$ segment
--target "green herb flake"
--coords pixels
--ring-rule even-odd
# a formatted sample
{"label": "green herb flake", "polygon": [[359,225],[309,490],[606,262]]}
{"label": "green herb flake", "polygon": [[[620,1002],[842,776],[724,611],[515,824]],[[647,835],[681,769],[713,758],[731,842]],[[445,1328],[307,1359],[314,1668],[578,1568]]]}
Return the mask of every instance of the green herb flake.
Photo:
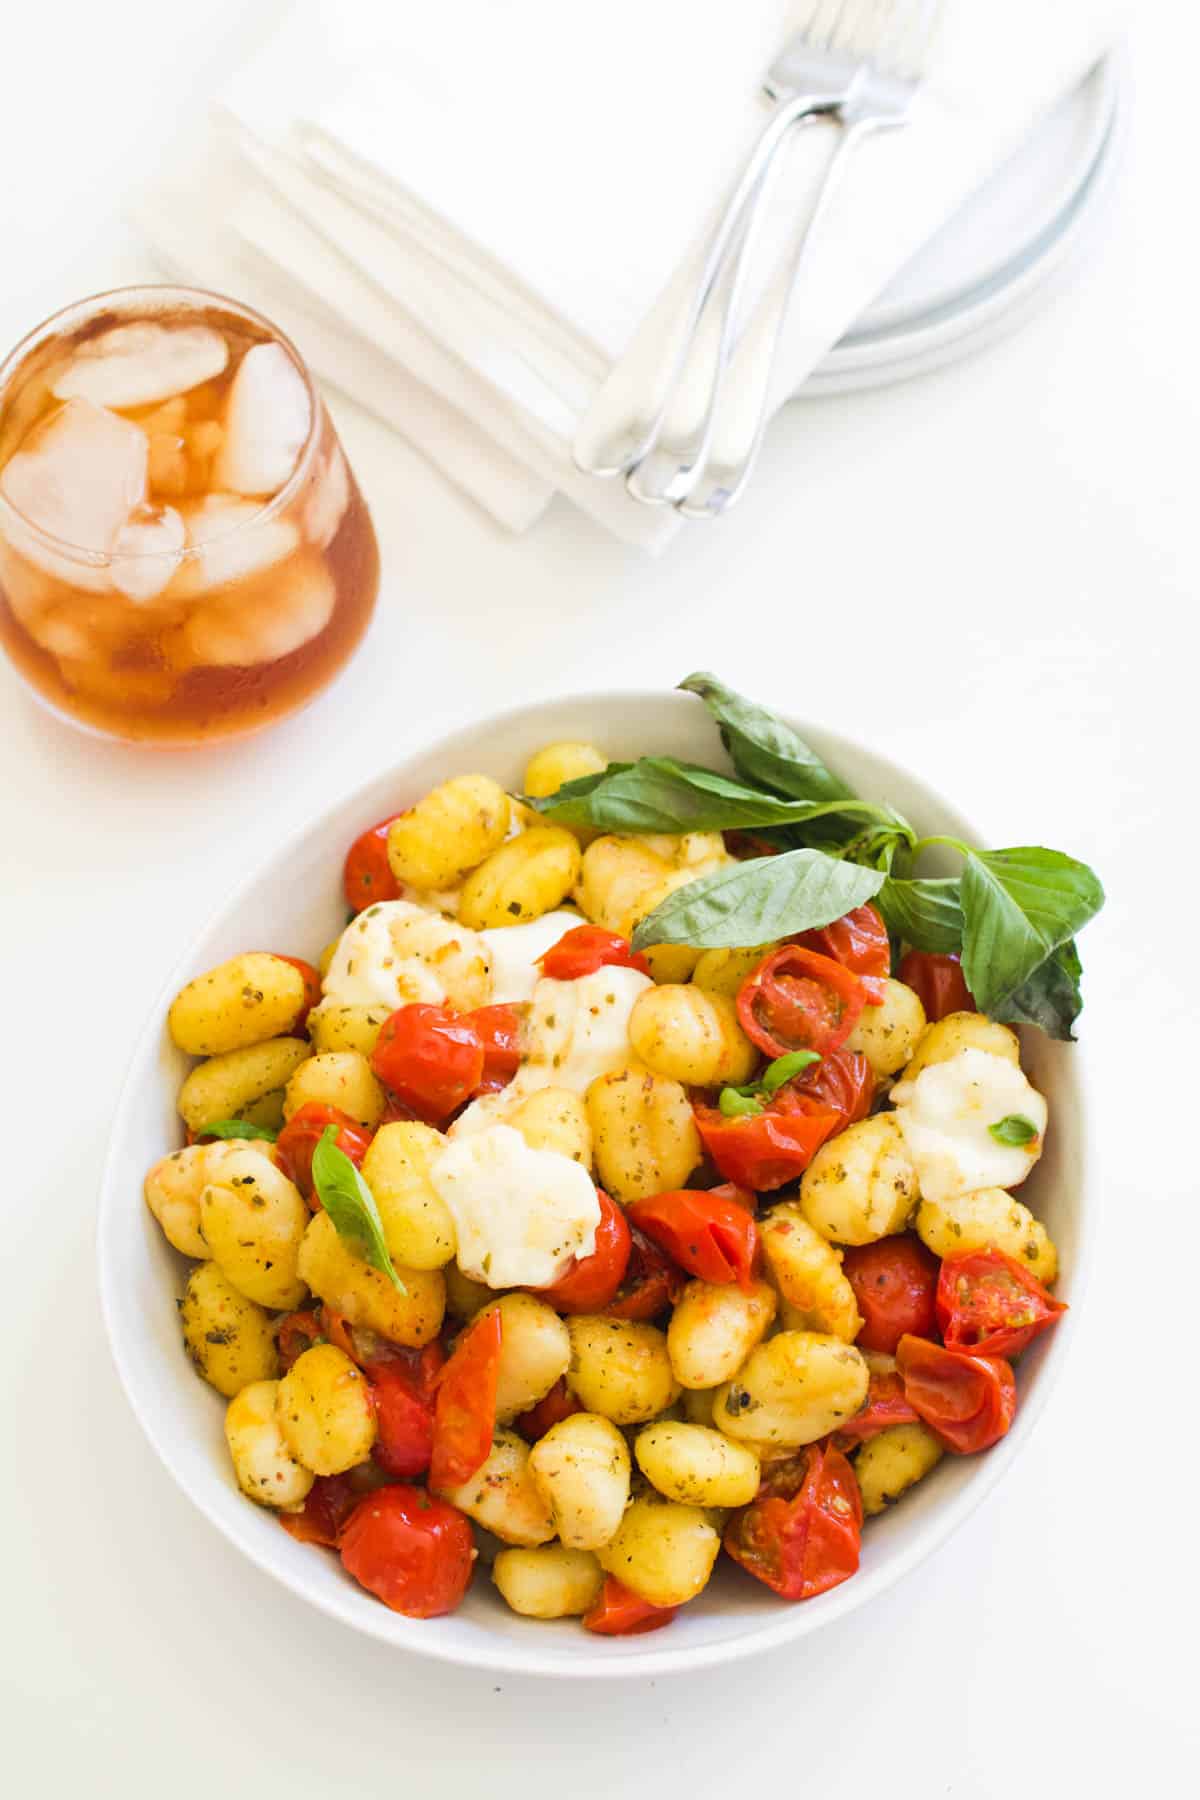
{"label": "green herb flake", "polygon": [[1029,1119],[1021,1115],[1008,1115],[988,1126],[989,1133],[996,1142],[1002,1145],[1016,1147],[1023,1147],[1034,1141],[1039,1135],[1037,1129]]}

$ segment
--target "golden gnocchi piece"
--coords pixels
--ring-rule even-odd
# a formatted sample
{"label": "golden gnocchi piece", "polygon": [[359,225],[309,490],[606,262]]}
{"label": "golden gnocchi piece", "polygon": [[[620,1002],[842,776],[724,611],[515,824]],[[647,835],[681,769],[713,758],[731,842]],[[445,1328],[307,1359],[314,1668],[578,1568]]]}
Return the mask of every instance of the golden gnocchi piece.
{"label": "golden gnocchi piece", "polygon": [[566,1372],[572,1351],[566,1323],[548,1304],[529,1293],[513,1292],[491,1300],[482,1311],[500,1313],[502,1332],[496,1400],[496,1418],[505,1425],[540,1401]]}
{"label": "golden gnocchi piece", "polygon": [[881,1513],[933,1469],[942,1458],[943,1448],[932,1432],[920,1422],[890,1426],[866,1441],[854,1460],[854,1470],[860,1489],[864,1514],[871,1516]]}
{"label": "golden gnocchi piece", "polygon": [[287,1085],[284,1104],[284,1119],[290,1119],[304,1104],[313,1103],[334,1106],[369,1130],[378,1125],[386,1106],[386,1095],[364,1055],[354,1051],[323,1052],[311,1057],[297,1069]]}
{"label": "golden gnocchi piece", "polygon": [[421,890],[444,890],[457,886],[464,876],[502,845],[509,827],[511,811],[508,794],[492,779],[479,773],[455,777],[437,786],[413,807],[400,815],[390,827],[387,844],[388,863],[396,880]]}
{"label": "golden gnocchi piece", "polygon": [[618,1320],[599,1315],[577,1314],[566,1321],[572,1348],[566,1384],[587,1412],[597,1413],[619,1425],[641,1423],[658,1415],[676,1399],[680,1390],[673,1374],[665,1334],[650,1324]]}
{"label": "golden gnocchi piece", "polygon": [[204,1188],[217,1177],[221,1168],[235,1152],[252,1151],[271,1161],[270,1146],[262,1140],[236,1139],[193,1144],[169,1154],[154,1164],[145,1179],[143,1192],[148,1208],[159,1224],[170,1244],[184,1255],[199,1259],[207,1258],[211,1254],[200,1228],[200,1200]]}
{"label": "golden gnocchi piece", "polygon": [[254,1502],[274,1509],[294,1509],[300,1507],[313,1484],[315,1474],[296,1460],[285,1441],[276,1414],[279,1381],[263,1380],[246,1385],[230,1402],[225,1415],[225,1434],[239,1488]]}
{"label": "golden gnocchi piece", "polygon": [[580,848],[577,838],[561,827],[539,824],[498,847],[467,877],[462,886],[459,913],[462,925],[477,930],[527,923],[559,907],[575,886],[580,870]]}
{"label": "golden gnocchi piece", "polygon": [[917,1179],[900,1124],[893,1115],[884,1113],[856,1122],[820,1147],[801,1179],[800,1206],[803,1215],[822,1236],[839,1244],[862,1245],[903,1230],[918,1198]]}
{"label": "golden gnocchi piece", "polygon": [[613,1198],[624,1202],[683,1187],[689,1175],[701,1163],[703,1152],[689,1097],[680,1082],[629,1066],[600,1077],[589,1086],[585,1098],[592,1133],[594,1162],[600,1184]]}
{"label": "golden gnocchi piece", "polygon": [[501,1428],[496,1432],[490,1454],[480,1469],[467,1481],[456,1487],[435,1490],[444,1498],[506,1544],[521,1546],[538,1546],[555,1537],[552,1513],[531,1477],[529,1448],[515,1432]]}
{"label": "golden gnocchi piece", "polygon": [[298,1263],[300,1277],[319,1299],[354,1325],[366,1327],[395,1343],[420,1349],[438,1335],[445,1309],[445,1283],[441,1271],[396,1267],[406,1291],[402,1294],[383,1273],[373,1268],[344,1243],[328,1215],[319,1211],[310,1221],[301,1242]]}
{"label": "golden gnocchi piece", "polygon": [[603,1569],[651,1604],[666,1607],[684,1604],[705,1588],[720,1549],[720,1534],[703,1509],[647,1495],[632,1501],[614,1538],[596,1553]]}
{"label": "golden gnocchi piece", "polygon": [[747,1083],[759,1064],[759,1052],[741,1030],[734,1001],[696,986],[670,984],[647,989],[636,1001],[629,1020],[629,1040],[636,1055],[654,1073],[694,1087]]}
{"label": "golden gnocchi piece", "polygon": [[377,1429],[375,1411],[366,1377],[349,1356],[332,1344],[320,1344],[303,1352],[279,1382],[275,1400],[275,1413],[284,1442],[296,1460],[319,1476],[338,1474],[366,1460],[374,1443]]}
{"label": "golden gnocchi piece", "polygon": [[361,1173],[378,1206],[388,1251],[394,1262],[425,1271],[441,1268],[452,1260],[456,1246],[456,1231],[453,1216],[434,1186],[430,1174],[432,1163],[444,1146],[445,1138],[433,1128],[415,1121],[394,1121],[379,1127],[362,1162]]}
{"label": "golden gnocchi piece", "polygon": [[1016,1033],[1007,1026],[979,1013],[956,1012],[928,1025],[916,1044],[915,1051],[904,1070],[904,1080],[910,1080],[931,1064],[951,1061],[963,1050],[973,1048],[1001,1057],[1016,1065],[1020,1060],[1020,1046]]}
{"label": "golden gnocchi piece", "polygon": [[196,1133],[215,1121],[244,1116],[251,1105],[285,1086],[299,1067],[312,1055],[309,1043],[302,1038],[282,1037],[216,1055],[192,1069],[181,1086],[177,1108],[186,1125]]}
{"label": "golden gnocchi piece", "polygon": [[703,952],[691,976],[693,984],[712,993],[735,999],[741,987],[763,960],[780,946],[775,942],[745,949],[713,949]]}
{"label": "golden gnocchi piece", "polygon": [[234,957],[190,981],[174,999],[168,1013],[168,1030],[177,1047],[191,1055],[209,1057],[253,1045],[291,1032],[305,1005],[305,982],[299,971],[285,959],[269,953],[249,953]]}
{"label": "golden gnocchi piece", "polygon": [[547,1620],[581,1616],[598,1600],[605,1576],[597,1560],[590,1552],[570,1549],[556,1543],[530,1548],[509,1548],[498,1552],[492,1567],[492,1580],[510,1608],[521,1616]]}
{"label": "golden gnocchi piece", "polygon": [[512,1109],[502,1112],[503,1122],[519,1131],[530,1148],[554,1151],[590,1170],[593,1158],[592,1131],[584,1099],[570,1088],[549,1086],[535,1090]]}
{"label": "golden gnocchi piece", "polygon": [[624,1436],[607,1417],[581,1411],[554,1425],[532,1447],[529,1467],[536,1487],[552,1511],[555,1528],[564,1546],[593,1551],[611,1540],[621,1521],[630,1493],[631,1459]]}
{"label": "golden gnocchi piece", "polygon": [[894,979],[887,978],[885,998],[881,1003],[864,1008],[845,1044],[846,1050],[862,1052],[878,1081],[894,1075],[908,1063],[926,1026],[926,1016],[922,1002],[913,989]]}
{"label": "golden gnocchi piece", "polygon": [[754,1450],[735,1442],[718,1430],[696,1423],[656,1421],[637,1433],[635,1455],[639,1468],[655,1489],[667,1499],[704,1508],[732,1508],[748,1504],[759,1490],[760,1462]]}
{"label": "golden gnocchi piece", "polygon": [[831,1432],[860,1409],[867,1394],[868,1370],[861,1352],[836,1337],[804,1331],[783,1331],[756,1347],[734,1380],[721,1386],[714,1402],[713,1415],[717,1428],[737,1440],[784,1449],[799,1448]]}
{"label": "golden gnocchi piece", "polygon": [[671,874],[671,862],[647,848],[641,838],[604,836],[597,839],[584,850],[576,893],[577,903],[588,920],[604,928],[628,936],[637,917],[639,899]]}
{"label": "golden gnocchi piece", "polygon": [[759,1233],[769,1275],[787,1307],[787,1327],[827,1334],[852,1344],[862,1326],[852,1286],[842,1270],[843,1254],[809,1224],[796,1202],[779,1202],[759,1219]]}
{"label": "golden gnocchi piece", "polygon": [[445,1286],[445,1309],[448,1315],[463,1322],[469,1321],[484,1306],[496,1298],[495,1290],[466,1276],[452,1260],[445,1267],[443,1271]]}
{"label": "golden gnocchi piece", "polygon": [[291,1309],[305,1296],[298,1270],[299,1250],[311,1215],[298,1189],[271,1161],[248,1146],[219,1161],[199,1200],[199,1228],[210,1253],[228,1280],[248,1298],[267,1308]]}
{"label": "golden gnocchi piece", "polygon": [[556,793],[565,784],[590,775],[602,773],[608,766],[607,760],[595,746],[587,742],[564,740],[544,746],[531,757],[525,768],[523,779],[523,792],[532,798],[545,798]]}
{"label": "golden gnocchi piece", "polygon": [[390,1014],[386,1006],[349,1005],[326,999],[309,1016],[308,1029],[314,1052],[318,1054],[353,1052],[369,1059],[375,1048],[382,1025]]}
{"label": "golden gnocchi piece", "polygon": [[667,1330],[668,1353],[675,1378],[685,1390],[712,1390],[732,1379],[756,1345],[764,1338],[776,1315],[776,1294],[766,1282],[756,1282],[746,1291],[732,1284],[711,1284],[695,1279],[685,1286],[674,1308]]}
{"label": "golden gnocchi piece", "polygon": [[206,1262],[192,1269],[178,1307],[186,1352],[201,1377],[228,1399],[252,1383],[272,1379],[278,1372],[278,1355],[273,1323],[268,1313],[233,1287],[214,1261]]}
{"label": "golden gnocchi piece", "polygon": [[1058,1252],[1044,1225],[1034,1217],[1029,1208],[1004,1189],[988,1188],[938,1202],[922,1199],[912,1222],[921,1240],[938,1258],[994,1246],[1024,1265],[1043,1285],[1053,1284],[1058,1272]]}

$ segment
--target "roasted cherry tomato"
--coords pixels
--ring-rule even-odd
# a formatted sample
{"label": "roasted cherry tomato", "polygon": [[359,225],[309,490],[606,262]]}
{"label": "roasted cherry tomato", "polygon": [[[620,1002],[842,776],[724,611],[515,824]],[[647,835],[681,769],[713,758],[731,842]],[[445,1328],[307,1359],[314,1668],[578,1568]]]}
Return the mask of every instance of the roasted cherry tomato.
{"label": "roasted cherry tomato", "polygon": [[935,1022],[953,1012],[978,1010],[962,973],[960,957],[956,954],[938,954],[909,950],[901,961],[898,979],[919,994],[928,1022]]}
{"label": "roasted cherry tomato", "polygon": [[442,1006],[409,1003],[392,1013],[382,1026],[371,1059],[372,1069],[381,1082],[405,1105],[426,1122],[439,1125],[463,1104],[478,1087],[484,1071],[484,1050],[481,1036],[468,1015],[456,1014]]}
{"label": "roasted cherry tomato", "polygon": [[635,1223],[630,1226],[631,1246],[625,1277],[613,1299],[603,1310],[608,1317],[644,1322],[653,1320],[677,1299],[685,1284],[685,1275]]}
{"label": "roasted cherry tomato", "polygon": [[568,930],[560,940],[548,950],[540,960],[541,970],[546,977],[561,980],[576,979],[593,973],[603,966],[630,967],[648,975],[649,967],[644,954],[632,952],[627,939],[593,924],[584,924]]}
{"label": "roasted cherry tomato", "polygon": [[845,1250],[842,1268],[853,1289],[863,1325],[855,1341],[861,1349],[893,1354],[902,1335],[933,1337],[935,1330],[935,1291],[938,1281],[938,1262],[914,1234],[902,1233]]}
{"label": "roasted cherry tomato", "polygon": [[744,1031],[765,1054],[774,1059],[796,1049],[810,1049],[822,1054],[839,1047],[850,1034],[868,999],[859,977],[834,959],[798,945],[788,944],[770,953],[742,985],[737,996],[737,1010]]}
{"label": "roasted cherry tomato", "polygon": [[319,1209],[320,1202],[313,1193],[312,1170],[313,1154],[326,1129],[332,1125],[337,1127],[336,1145],[357,1167],[361,1167],[373,1135],[337,1107],[317,1102],[306,1102],[292,1116],[282,1129],[276,1142],[276,1151],[282,1169],[306,1197],[314,1211]]}
{"label": "roasted cherry tomato", "polygon": [[790,1092],[814,1101],[838,1113],[839,1121],[833,1134],[869,1115],[875,1094],[875,1077],[868,1061],[862,1053],[849,1051],[843,1047],[824,1053],[819,1061],[788,1083],[781,1092]]}
{"label": "roasted cherry tomato", "polygon": [[679,1611],[678,1607],[659,1607],[636,1595],[613,1576],[607,1575],[598,1599],[581,1620],[585,1628],[600,1635],[635,1635],[657,1630],[669,1624]]}
{"label": "roasted cherry tomato", "polygon": [[560,1378],[545,1396],[530,1410],[518,1416],[514,1422],[516,1430],[529,1442],[536,1442],[554,1425],[584,1409],[568,1389],[564,1378]]}
{"label": "roasted cherry tomato", "polygon": [[840,1450],[824,1444],[813,1444],[799,1457],[768,1472],[758,1498],[730,1519],[723,1542],[732,1558],[783,1597],[802,1601],[831,1589],[855,1573],[859,1563],[862,1517],[861,1498],[852,1468]]}
{"label": "roasted cherry tomato", "polygon": [[865,903],[827,926],[802,933],[794,939],[795,943],[836,961],[857,975],[870,1005],[880,1005],[886,996],[886,979],[890,973],[891,953],[887,929],[881,916],[873,905]]}
{"label": "roasted cherry tomato", "polygon": [[406,1479],[426,1473],[432,1456],[435,1393],[444,1358],[440,1345],[435,1342],[419,1352],[396,1349],[365,1364],[376,1414],[377,1435],[372,1454],[376,1463],[389,1475]]}
{"label": "roasted cherry tomato", "polygon": [[604,1310],[614,1298],[624,1278],[631,1251],[630,1229],[622,1209],[606,1194],[598,1190],[601,1218],[596,1230],[594,1252],[589,1256],[575,1258],[565,1274],[549,1287],[533,1290],[559,1313],[596,1313]]}
{"label": "roasted cherry tomato", "polygon": [[390,827],[398,815],[392,815],[361,834],[351,846],[344,863],[343,883],[346,900],[352,911],[360,912],[372,904],[402,897],[403,889],[392,873],[387,855],[387,840]]}
{"label": "roasted cherry tomato", "polygon": [[936,1318],[947,1348],[968,1349],[979,1355],[1009,1357],[1018,1353],[1038,1334],[1056,1322],[1067,1306],[1054,1298],[1034,1276],[1016,1260],[996,1248],[954,1254],[943,1260],[936,1293]]}
{"label": "roasted cherry tomato", "polygon": [[400,1483],[382,1489],[360,1502],[341,1530],[339,1545],[343,1563],[350,1574],[391,1609],[414,1618],[434,1617],[455,1610],[469,1585],[476,1553],[470,1526],[463,1513],[422,1489]]}
{"label": "roasted cherry tomato", "polygon": [[790,1083],[767,1101],[760,1113],[727,1118],[718,1108],[700,1100],[693,1100],[694,1117],[703,1145],[719,1172],[738,1187],[756,1192],[767,1192],[797,1178],[808,1165],[819,1146],[840,1127],[842,1113],[822,1104]]}
{"label": "roasted cherry tomato", "polygon": [[280,1319],[275,1329],[281,1371],[286,1372],[301,1354],[315,1344],[326,1341],[326,1334],[322,1320],[316,1311],[303,1310],[293,1312]]}
{"label": "roasted cherry tomato", "polygon": [[433,1441],[429,1480],[433,1488],[453,1488],[466,1481],[482,1466],[491,1450],[496,1420],[496,1399],[502,1339],[502,1318],[498,1309],[477,1318],[462,1333],[454,1351],[439,1377],[435,1402]]}
{"label": "roasted cherry tomato", "polygon": [[288,1533],[299,1541],[336,1548],[341,1530],[353,1510],[368,1494],[385,1485],[387,1478],[370,1462],[337,1475],[316,1478],[299,1513],[280,1513],[280,1522]]}
{"label": "roasted cherry tomato", "polygon": [[845,1449],[856,1446],[892,1426],[918,1422],[918,1415],[906,1395],[900,1376],[895,1370],[879,1371],[871,1369],[867,1397],[861,1410],[842,1425],[832,1439],[838,1448]]}
{"label": "roasted cherry tomato", "polygon": [[496,1005],[478,1009],[461,1016],[470,1023],[478,1034],[483,1048],[483,1073],[476,1092],[496,1092],[508,1085],[520,1064],[522,1009],[515,1005]]}
{"label": "roasted cherry tomato", "polygon": [[628,1208],[629,1219],[693,1277],[715,1284],[737,1283],[747,1290],[754,1280],[759,1244],[751,1194],[730,1183],[711,1190],[679,1190],[657,1194],[635,1201]]}
{"label": "roasted cherry tomato", "polygon": [[907,1398],[924,1422],[950,1450],[963,1455],[978,1452],[997,1442],[1010,1428],[1016,1409],[1016,1388],[1011,1366],[1006,1360],[945,1348],[920,1337],[904,1336],[897,1347],[896,1360]]}

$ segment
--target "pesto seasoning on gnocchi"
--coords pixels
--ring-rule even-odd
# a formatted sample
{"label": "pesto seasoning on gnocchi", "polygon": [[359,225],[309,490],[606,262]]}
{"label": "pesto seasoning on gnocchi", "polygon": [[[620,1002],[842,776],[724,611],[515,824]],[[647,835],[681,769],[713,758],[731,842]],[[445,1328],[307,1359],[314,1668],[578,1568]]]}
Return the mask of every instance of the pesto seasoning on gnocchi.
{"label": "pesto seasoning on gnocchi", "polygon": [[960,875],[922,873],[926,841],[888,804],[859,800],[785,723],[704,675],[683,683],[715,716],[733,775],[653,755],[624,764],[579,740],[538,747],[512,793],[486,773],[457,774],[341,849],[351,920],[332,943],[243,953],[189,981],[169,1008],[168,1032],[191,1063],[177,1102],[186,1138],[145,1175],[145,1204],[187,1269],[178,1304],[184,1353],[223,1402],[232,1481],[303,1545],[323,1547],[379,1602],[416,1619],[449,1611],[463,1598],[487,1532],[497,1601],[529,1620],[575,1618],[602,1636],[659,1628],[700,1597],[721,1554],[789,1602],[813,1598],[856,1572],[863,1526],[953,1455],[980,1454],[1008,1430],[1020,1398],[1012,1363],[1065,1309],[1052,1293],[1059,1262],[1033,1175],[1054,1122],[1023,1061],[1018,1023],[1069,1038],[1080,1007],[1077,932],[1103,900],[1091,870],[1056,851],[954,849]]}

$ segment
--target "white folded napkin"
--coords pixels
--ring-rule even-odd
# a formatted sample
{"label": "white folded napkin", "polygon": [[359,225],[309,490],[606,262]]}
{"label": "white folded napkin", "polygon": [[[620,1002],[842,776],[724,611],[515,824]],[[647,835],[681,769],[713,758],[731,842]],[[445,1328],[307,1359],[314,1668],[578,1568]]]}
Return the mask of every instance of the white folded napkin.
{"label": "white folded napkin", "polygon": [[[220,97],[213,141],[136,209],[148,236],[175,269],[253,300],[291,332],[317,371],[383,416],[506,526],[523,529],[558,490],[628,542],[657,549],[680,525],[675,513],[638,506],[620,484],[581,474],[572,458],[642,407],[707,234],[766,117],[761,76],[810,0],[606,0],[602,8],[555,0],[441,0],[437,7],[302,0]],[[802,281],[772,391],[779,405],[916,250],[1115,39],[1121,0],[947,0],[912,124],[868,142],[852,165]],[[798,132],[774,195],[761,286],[807,208],[832,146],[832,126]]]}

